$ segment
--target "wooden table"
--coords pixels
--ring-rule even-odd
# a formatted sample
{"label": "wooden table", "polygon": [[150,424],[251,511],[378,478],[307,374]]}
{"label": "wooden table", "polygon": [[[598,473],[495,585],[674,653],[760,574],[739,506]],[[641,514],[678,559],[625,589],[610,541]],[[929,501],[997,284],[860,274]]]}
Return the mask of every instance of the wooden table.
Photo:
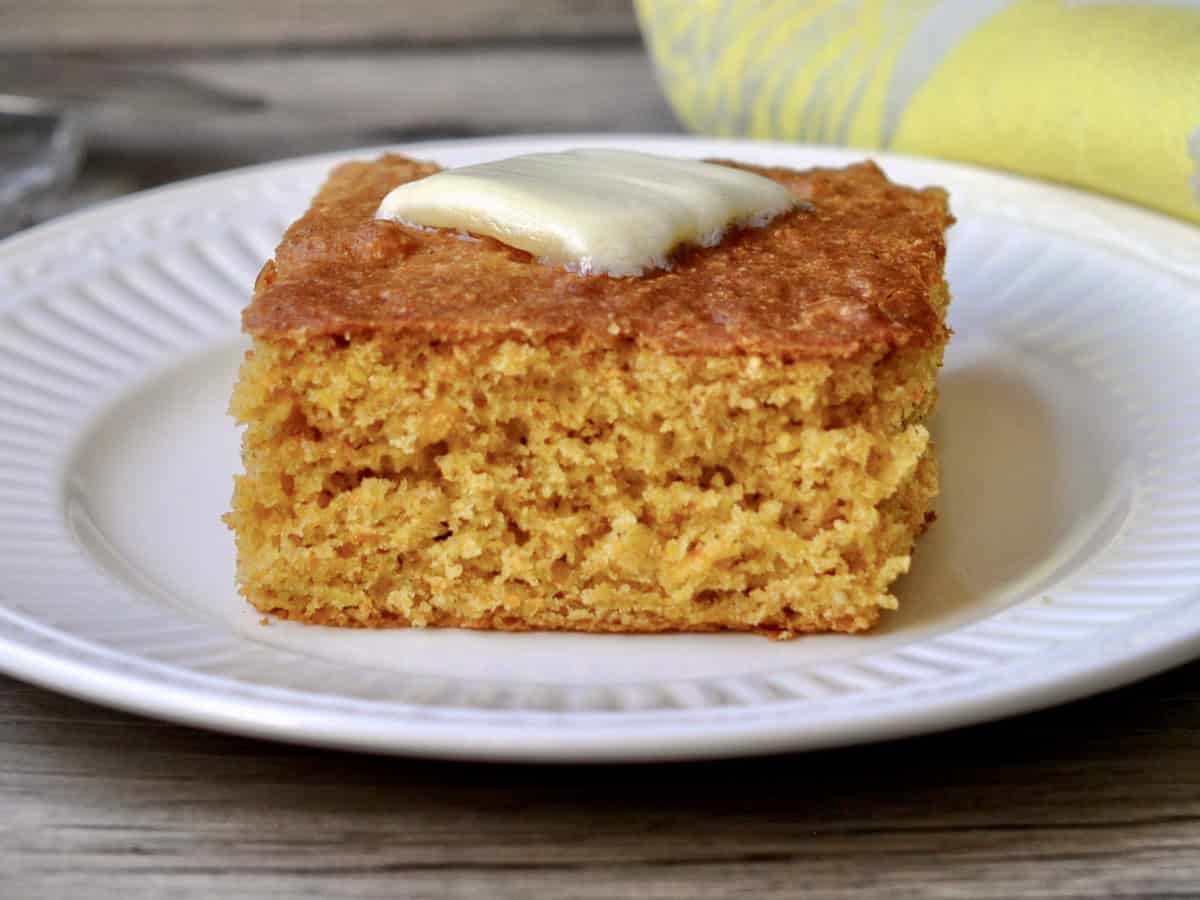
{"label": "wooden table", "polygon": [[[0,898],[354,896],[522,898],[679,897],[829,897],[1056,898],[1200,896],[1200,663],[1132,688],[1004,723],[898,743],[767,759],[668,766],[569,768],[454,764],[325,752],[213,734],[108,711],[0,677]],[[492,19],[416,18],[426,32],[404,32],[410,20],[381,3],[357,0],[359,30],[389,26],[398,40],[435,37],[438,48],[328,47],[326,37],[345,38],[348,20],[310,3],[313,17],[281,17],[302,51],[254,45],[263,17],[246,19],[237,52],[198,46],[176,56],[143,50],[142,62],[264,97],[268,114],[209,118],[187,125],[108,113],[88,116],[92,152],[79,184],[59,205],[66,210],[145,186],[265,158],[385,141],[520,131],[674,131],[678,127],[660,98],[623,4],[543,3],[543,16],[516,16],[520,3],[474,0]],[[92,40],[158,42],[189,24],[211,44],[213,18],[186,19],[190,5],[147,2],[76,4],[56,1],[30,7],[30,19],[0,33],[0,51],[41,39],[59,49],[78,50]],[[396,85],[399,92],[346,90],[356,79]],[[487,44],[497,22],[513,22],[512,41]],[[142,30],[125,27],[140,3]],[[222,16],[250,8],[222,0]]]}
{"label": "wooden table", "polygon": [[211,734],[112,712],[0,678],[0,897],[79,897],[470,897],[474,898],[743,897],[1133,898],[1200,897],[1200,664],[1193,664],[1139,685],[1058,709],[949,734],[860,748],[762,759],[685,765],[578,767],[472,765],[350,755]]}

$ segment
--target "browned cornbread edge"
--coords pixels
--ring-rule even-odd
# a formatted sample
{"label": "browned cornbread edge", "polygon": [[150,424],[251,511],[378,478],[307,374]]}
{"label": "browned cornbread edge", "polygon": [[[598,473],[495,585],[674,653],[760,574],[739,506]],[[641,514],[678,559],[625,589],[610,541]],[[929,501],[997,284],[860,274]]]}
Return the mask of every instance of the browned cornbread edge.
{"label": "browned cornbread edge", "polygon": [[488,239],[473,244],[443,231],[422,231],[373,217],[381,198],[396,185],[436,172],[437,166],[387,155],[371,163],[349,163],[335,169],[309,209],[286,233],[274,260],[265,265],[244,318],[245,331],[257,337],[382,332],[447,340],[492,340],[510,337],[538,342],[555,339],[603,343],[614,331],[662,353],[716,355],[755,353],[799,359],[851,359],[902,346],[940,347],[948,336],[942,314],[929,300],[943,283],[944,231],[952,222],[943,191],[933,188],[917,191],[892,184],[874,164],[804,171],[742,166],[782,182],[809,205],[764,227],[736,231],[715,248],[682,250],[669,269],[634,278],[577,275],[562,268],[537,264],[526,254]]}

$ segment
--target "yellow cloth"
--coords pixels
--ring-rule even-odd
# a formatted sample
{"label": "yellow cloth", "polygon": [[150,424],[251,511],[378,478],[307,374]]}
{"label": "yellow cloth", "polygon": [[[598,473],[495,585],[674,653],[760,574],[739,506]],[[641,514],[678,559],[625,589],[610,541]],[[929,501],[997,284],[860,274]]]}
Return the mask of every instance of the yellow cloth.
{"label": "yellow cloth", "polygon": [[697,132],[840,144],[951,158],[1081,185],[1200,223],[1200,0],[768,0],[636,0],[639,17],[667,94],[684,124]]}

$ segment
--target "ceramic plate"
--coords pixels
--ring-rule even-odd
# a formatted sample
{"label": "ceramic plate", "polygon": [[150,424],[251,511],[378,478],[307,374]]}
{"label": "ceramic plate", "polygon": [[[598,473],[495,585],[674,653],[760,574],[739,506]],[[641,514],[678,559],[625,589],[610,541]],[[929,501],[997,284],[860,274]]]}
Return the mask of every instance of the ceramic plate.
{"label": "ceramic plate", "polygon": [[[921,733],[1043,707],[1136,679],[1193,657],[1200,645],[1200,231],[1091,195],[967,167],[879,155],[890,175],[906,183],[947,185],[957,217],[949,252],[953,328],[934,431],[944,476],[938,521],[919,546],[913,572],[897,586],[902,607],[869,636],[818,636],[777,643],[749,635],[611,636],[413,631],[353,632],[261,620],[234,592],[234,543],[221,523],[238,463],[238,435],[224,408],[244,348],[237,321],[259,267],[339,155],[284,162],[194,181],[112,203],[25,233],[0,247],[0,668],[17,677],[90,700],[194,725],[312,744],[431,756],[559,761],[704,757],[823,747]],[[828,148],[675,138],[570,137],[441,143],[401,149],[450,165],[572,145],[616,145],[669,154],[726,157],[799,167],[852,162],[860,154]]]}

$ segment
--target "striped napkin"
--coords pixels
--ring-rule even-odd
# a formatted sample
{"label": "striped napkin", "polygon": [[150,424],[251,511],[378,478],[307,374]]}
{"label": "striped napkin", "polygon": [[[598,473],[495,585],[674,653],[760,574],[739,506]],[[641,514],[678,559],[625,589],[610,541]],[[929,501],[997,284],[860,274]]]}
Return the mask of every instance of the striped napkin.
{"label": "striped napkin", "polygon": [[1065,182],[1129,200],[1200,223],[1200,0],[759,0],[636,0],[639,17],[667,95],[687,128],[704,133],[851,145],[949,158]]}

